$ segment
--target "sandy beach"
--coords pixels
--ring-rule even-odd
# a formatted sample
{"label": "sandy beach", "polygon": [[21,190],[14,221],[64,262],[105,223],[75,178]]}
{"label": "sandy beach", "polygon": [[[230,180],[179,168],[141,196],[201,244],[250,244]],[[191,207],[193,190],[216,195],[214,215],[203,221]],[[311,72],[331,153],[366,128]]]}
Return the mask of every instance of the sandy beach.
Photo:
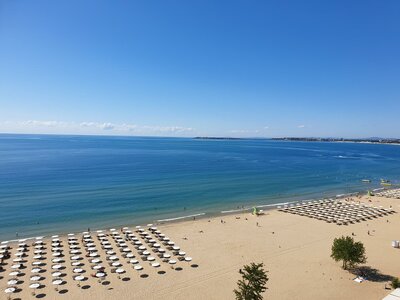
{"label": "sandy beach", "polygon": [[[10,296],[14,299],[112,299],[234,299],[233,290],[239,277],[238,270],[245,264],[253,262],[263,262],[270,278],[267,284],[268,288],[265,295],[267,299],[381,299],[391,291],[384,289],[390,275],[399,277],[400,250],[391,247],[391,241],[400,239],[400,214],[394,214],[346,226],[340,226],[301,216],[281,212],[277,210],[268,210],[265,215],[257,217],[247,213],[167,224],[157,225],[158,229],[173,240],[193,261],[178,261],[173,265],[161,262],[161,267],[155,268],[135,255],[144,269],[140,271],[134,270],[128,259],[122,257],[120,251],[115,252],[126,273],[119,275],[110,272],[105,253],[93,231],[92,236],[108,277],[100,283],[97,278],[92,277],[91,263],[82,250],[83,276],[87,279],[78,285],[73,279],[74,274],[68,250],[67,236],[61,237],[64,253],[63,285],[59,286],[57,292],[52,284],[51,242],[47,238],[44,263],[41,283],[42,287],[32,295],[33,290],[29,288],[34,248],[29,244],[26,267],[18,277],[20,290]],[[366,249],[367,261],[366,266],[377,270],[378,277],[360,283],[353,281],[356,276],[340,268],[341,264],[330,259],[330,250],[334,238],[355,233],[355,240],[363,242]],[[400,201],[388,198],[363,196],[359,201],[400,211]],[[10,276],[12,261],[17,248],[12,244],[11,258],[5,261],[4,270],[0,274],[1,299],[7,299],[8,295],[4,294]],[[79,245],[83,251],[81,236],[77,234]],[[115,239],[109,238],[111,244],[116,249]],[[134,254],[136,250],[128,243]]]}

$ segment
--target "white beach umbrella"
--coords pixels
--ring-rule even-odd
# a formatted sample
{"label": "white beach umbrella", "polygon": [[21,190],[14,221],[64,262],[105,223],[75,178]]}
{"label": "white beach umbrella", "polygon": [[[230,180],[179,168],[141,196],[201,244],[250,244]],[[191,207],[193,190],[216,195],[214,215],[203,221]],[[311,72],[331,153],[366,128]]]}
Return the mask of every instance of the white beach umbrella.
{"label": "white beach umbrella", "polygon": [[118,268],[118,270],[117,268],[115,272],[119,274],[125,273],[125,270],[122,268]]}
{"label": "white beach umbrella", "polygon": [[13,271],[9,273],[9,276],[17,276],[22,272],[18,271]]}
{"label": "white beach umbrella", "polygon": [[80,275],[79,276],[75,276],[74,279],[74,280],[78,281],[82,281],[86,278],[84,276]]}
{"label": "white beach umbrella", "polygon": [[16,285],[18,282],[18,280],[14,279],[12,279],[8,281],[7,284],[10,285]]}
{"label": "white beach umbrella", "polygon": [[75,273],[82,273],[83,271],[83,269],[79,268],[74,268],[73,271]]}
{"label": "white beach umbrella", "polygon": [[52,268],[53,269],[57,270],[63,267],[59,264],[55,264],[57,265],[53,265]]}
{"label": "white beach umbrella", "polygon": [[139,261],[135,259],[131,259],[129,262],[132,264],[137,264]]}
{"label": "white beach umbrella", "polygon": [[16,290],[16,288],[12,287],[9,287],[4,290],[6,294],[7,292],[7,294],[14,293]]}
{"label": "white beach umbrella", "polygon": [[144,268],[140,265],[137,265],[133,267],[135,268],[133,269],[137,270],[141,270]]}
{"label": "white beach umbrella", "polygon": [[98,270],[104,267],[100,265],[96,265],[91,268],[94,270]]}
{"label": "white beach umbrella", "polygon": [[11,268],[12,269],[17,269],[21,268],[21,264],[14,264],[16,265],[12,265]]}
{"label": "white beach umbrella", "polygon": [[41,276],[40,276],[35,275],[31,277],[30,280],[33,281],[39,281],[41,278]]}

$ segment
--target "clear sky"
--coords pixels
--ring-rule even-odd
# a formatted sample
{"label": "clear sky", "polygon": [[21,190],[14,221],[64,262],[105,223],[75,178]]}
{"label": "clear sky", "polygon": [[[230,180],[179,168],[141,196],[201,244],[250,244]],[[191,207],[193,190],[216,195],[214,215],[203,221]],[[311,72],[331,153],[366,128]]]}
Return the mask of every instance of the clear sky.
{"label": "clear sky", "polygon": [[193,136],[201,135],[257,137],[293,136],[400,137],[400,0],[287,1],[283,0],[241,1],[108,1],[0,0],[0,132]]}

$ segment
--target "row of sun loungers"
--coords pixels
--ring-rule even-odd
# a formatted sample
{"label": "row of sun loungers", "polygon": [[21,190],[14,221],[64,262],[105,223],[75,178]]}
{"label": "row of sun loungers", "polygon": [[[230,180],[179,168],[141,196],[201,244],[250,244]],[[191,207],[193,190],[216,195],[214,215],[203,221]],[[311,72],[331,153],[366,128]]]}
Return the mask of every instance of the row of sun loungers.
{"label": "row of sun loungers", "polygon": [[[0,282],[3,287],[3,280],[7,281],[4,293],[9,294],[17,293],[27,285],[35,296],[36,290],[45,288],[46,284],[54,287],[55,291],[59,292],[59,288],[65,285],[68,280],[75,282],[77,287],[81,287],[82,282],[93,280],[103,284],[109,284],[105,280],[112,273],[116,274],[117,278],[121,280],[121,275],[130,272],[139,273],[139,277],[148,277],[148,274],[143,273],[146,268],[159,269],[158,274],[166,274],[165,267],[177,270],[183,270],[182,265],[193,261],[180,247],[156,227],[151,224],[144,228],[137,226],[133,231],[126,226],[120,230],[112,229],[108,231],[84,232],[80,234],[71,233],[63,238],[56,235],[52,236],[50,240],[44,240],[42,236],[31,240],[21,240],[17,243],[1,242],[0,247],[1,270],[8,271],[8,277],[4,276]],[[68,278],[66,268],[72,269],[72,278]],[[198,267],[195,263],[191,267]]]}
{"label": "row of sun loungers", "polygon": [[287,213],[296,214],[298,215],[325,221],[328,223],[334,223],[338,225],[346,225],[368,220],[388,215],[394,213],[394,210],[381,207],[374,207],[354,202],[347,202],[339,200],[319,200],[317,201],[313,201],[288,205],[282,207],[278,207],[278,210]]}
{"label": "row of sun loungers", "polygon": [[396,189],[385,190],[380,192],[379,192],[375,194],[376,196],[385,197],[389,198],[400,199],[400,188]]}

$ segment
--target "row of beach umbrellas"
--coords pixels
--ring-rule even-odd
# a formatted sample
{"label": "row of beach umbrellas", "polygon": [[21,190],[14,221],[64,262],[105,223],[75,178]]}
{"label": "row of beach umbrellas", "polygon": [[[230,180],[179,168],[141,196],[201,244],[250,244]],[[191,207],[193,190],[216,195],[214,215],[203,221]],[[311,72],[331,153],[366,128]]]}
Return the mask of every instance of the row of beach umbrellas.
{"label": "row of beach umbrellas", "polygon": [[346,201],[329,199],[327,200],[322,200],[299,203],[287,205],[283,207],[278,207],[278,210],[287,213],[295,214],[325,221],[328,223],[335,223],[338,225],[347,225],[380,217],[394,213],[394,210],[381,207],[370,206],[350,201]]}

